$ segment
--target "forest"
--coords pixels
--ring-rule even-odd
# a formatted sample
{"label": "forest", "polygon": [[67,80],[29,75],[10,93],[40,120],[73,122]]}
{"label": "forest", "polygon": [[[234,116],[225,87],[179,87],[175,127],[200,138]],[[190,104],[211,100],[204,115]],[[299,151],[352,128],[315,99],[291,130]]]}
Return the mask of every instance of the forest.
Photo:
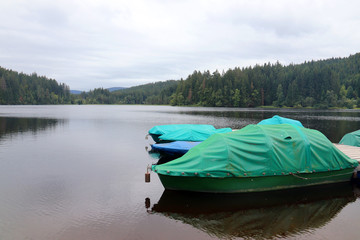
{"label": "forest", "polygon": [[132,104],[140,104],[186,106],[229,107],[250,107],[269,106],[278,107],[349,108],[360,108],[360,52],[345,58],[334,58],[317,61],[310,61],[299,64],[282,65],[278,62],[252,66],[243,68],[237,67],[221,72],[195,71],[185,79],[164,81],[146,84],[111,92],[107,89],[99,88],[79,94],[69,94],[69,87],[64,84],[59,84],[54,80],[40,77],[35,74],[27,75],[0,68],[0,104]]}
{"label": "forest", "polygon": [[[121,90],[111,93],[98,90],[83,95],[78,97],[77,101],[84,103],[146,104],[169,104],[175,106],[237,107],[254,107],[263,106],[286,107],[343,108],[353,108],[360,107],[360,53],[344,58],[333,58],[325,60],[307,62],[300,64],[292,64],[285,66],[278,62],[273,64],[268,63],[251,67],[230,69],[221,73],[217,71],[211,73],[207,71],[203,72],[195,71],[184,80],[159,82],[143,85]],[[102,99],[110,99],[104,103]],[[101,94],[95,94],[96,91]]]}
{"label": "forest", "polygon": [[10,70],[0,67],[0,104],[16,105],[20,104],[25,105],[54,104],[66,104],[70,103],[70,91],[68,86],[64,84],[59,84],[56,80],[47,78],[43,76],[39,76],[35,73],[29,75]]}
{"label": "forest", "polygon": [[[230,69],[225,72],[220,73],[216,71],[212,73],[208,71],[203,72],[195,71],[184,80],[177,81],[178,84],[174,92],[163,88],[163,92],[170,95],[163,97],[164,101],[156,104],[170,104],[174,106],[197,106],[220,107],[254,107],[263,106],[286,107],[304,107],[327,108],[337,107],[346,108],[351,108],[360,107],[360,53],[344,58],[333,58],[325,60],[304,62],[303,64],[292,64],[285,66],[278,62],[273,64],[269,63],[252,67]],[[143,88],[137,87],[137,91],[131,93],[133,103],[146,103],[147,98],[142,95],[141,98],[136,98],[136,93],[141,92]],[[118,93],[119,97],[117,101],[124,103],[129,96],[131,88],[126,92]]]}
{"label": "forest", "polygon": [[203,73],[196,71],[185,80],[181,80],[175,92],[170,98],[170,105],[189,105],[219,107],[254,107],[261,106],[292,107],[308,107],[323,108],[340,107],[351,108],[360,107],[360,52],[347,58],[334,58],[326,60],[306,62],[298,65],[292,64],[284,66],[279,63],[271,64],[257,65],[253,67],[229,69],[228,71],[220,73],[216,71],[212,74],[208,71]]}
{"label": "forest", "polygon": [[143,85],[127,88],[112,92],[106,89],[100,88],[95,89],[88,92],[83,92],[78,95],[72,95],[72,103],[77,104],[142,104],[161,105],[170,103],[170,98],[177,88],[179,81],[169,80],[168,81],[151,83]]}

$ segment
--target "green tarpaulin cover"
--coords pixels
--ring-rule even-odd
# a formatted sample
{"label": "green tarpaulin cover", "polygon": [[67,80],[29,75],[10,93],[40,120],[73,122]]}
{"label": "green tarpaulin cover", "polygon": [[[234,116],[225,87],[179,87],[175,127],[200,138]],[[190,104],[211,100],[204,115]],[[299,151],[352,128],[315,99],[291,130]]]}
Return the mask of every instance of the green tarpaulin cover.
{"label": "green tarpaulin cover", "polygon": [[304,127],[300,121],[287,118],[278,116],[279,115],[276,115],[271,118],[263,120],[258,123],[258,125],[266,125],[283,124],[293,124],[300,127]]}
{"label": "green tarpaulin cover", "polygon": [[227,128],[217,129],[211,125],[189,124],[174,124],[172,125],[162,125],[156,126],[149,130],[149,134],[160,135],[159,139],[167,141],[203,141],[213,134],[218,133],[222,133],[231,132],[232,130],[231,128]]}
{"label": "green tarpaulin cover", "polygon": [[342,139],[341,139],[339,143],[342,144],[347,145],[360,147],[360,130],[358,130],[344,135]]}
{"label": "green tarpaulin cover", "polygon": [[357,161],[349,158],[336,148],[323,134],[318,131],[296,126],[289,124],[281,124],[277,125],[248,125],[240,130],[224,134],[217,134],[213,135],[203,142],[191,149],[182,157],[161,165],[153,165],[153,170],[160,174],[176,176],[224,177],[251,177],[262,176],[285,175],[292,173],[304,173],[319,172],[352,168],[358,165]]}

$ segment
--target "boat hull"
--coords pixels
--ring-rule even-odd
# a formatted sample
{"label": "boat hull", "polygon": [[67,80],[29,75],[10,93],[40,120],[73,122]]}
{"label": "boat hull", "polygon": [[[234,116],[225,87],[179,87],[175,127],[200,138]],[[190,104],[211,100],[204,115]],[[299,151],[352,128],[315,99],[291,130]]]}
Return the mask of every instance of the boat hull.
{"label": "boat hull", "polygon": [[162,141],[158,138],[162,135],[155,134],[149,134],[156,143],[160,143]]}
{"label": "boat hull", "polygon": [[174,141],[176,142],[155,144],[151,145],[152,149],[162,154],[178,155],[181,156],[185,154],[187,152],[193,147],[201,143],[201,142],[180,141],[179,141]]}
{"label": "boat hull", "polygon": [[159,174],[158,175],[165,189],[170,190],[190,191],[197,192],[226,193],[255,192],[278,190],[327,184],[350,181],[353,174],[353,169],[345,169],[343,170],[314,173],[290,175],[274,176],[248,177],[227,177],[223,178],[203,177],[174,176]]}
{"label": "boat hull", "polygon": [[174,141],[168,140],[164,140],[160,139],[160,136],[162,135],[154,134],[148,134],[151,136],[155,143],[169,143]]}

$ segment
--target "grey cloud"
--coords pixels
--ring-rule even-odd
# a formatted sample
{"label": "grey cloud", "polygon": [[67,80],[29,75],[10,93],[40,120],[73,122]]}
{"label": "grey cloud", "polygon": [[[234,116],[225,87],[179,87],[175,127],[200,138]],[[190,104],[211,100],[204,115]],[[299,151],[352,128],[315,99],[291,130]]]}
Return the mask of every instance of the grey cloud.
{"label": "grey cloud", "polygon": [[360,6],[357,1],[349,1],[346,5],[341,1],[277,1],[269,2],[253,0],[249,1],[168,1],[100,1],[94,0],[89,2],[71,1],[13,0],[0,3],[1,12],[0,19],[0,66],[28,73],[36,72],[40,75],[45,75],[67,84],[73,89],[88,90],[95,87],[130,86],[149,82],[185,78],[195,70],[208,70],[212,71],[264,63],[278,60],[283,63],[299,63],[307,60],[331,57],[344,57],[357,51],[360,38],[357,28],[360,22],[360,18],[356,11]]}

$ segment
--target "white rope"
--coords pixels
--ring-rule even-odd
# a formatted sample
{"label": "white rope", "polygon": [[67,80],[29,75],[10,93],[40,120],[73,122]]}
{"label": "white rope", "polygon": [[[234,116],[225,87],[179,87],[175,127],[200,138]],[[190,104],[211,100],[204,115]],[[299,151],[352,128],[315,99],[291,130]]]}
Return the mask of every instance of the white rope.
{"label": "white rope", "polygon": [[[298,178],[305,180],[318,179],[325,178],[329,178],[329,176],[320,177],[308,178],[302,177],[297,175],[293,173],[290,173],[290,175],[291,175]],[[342,173],[344,174],[331,175],[331,177],[338,176],[348,175],[350,173]]]}

